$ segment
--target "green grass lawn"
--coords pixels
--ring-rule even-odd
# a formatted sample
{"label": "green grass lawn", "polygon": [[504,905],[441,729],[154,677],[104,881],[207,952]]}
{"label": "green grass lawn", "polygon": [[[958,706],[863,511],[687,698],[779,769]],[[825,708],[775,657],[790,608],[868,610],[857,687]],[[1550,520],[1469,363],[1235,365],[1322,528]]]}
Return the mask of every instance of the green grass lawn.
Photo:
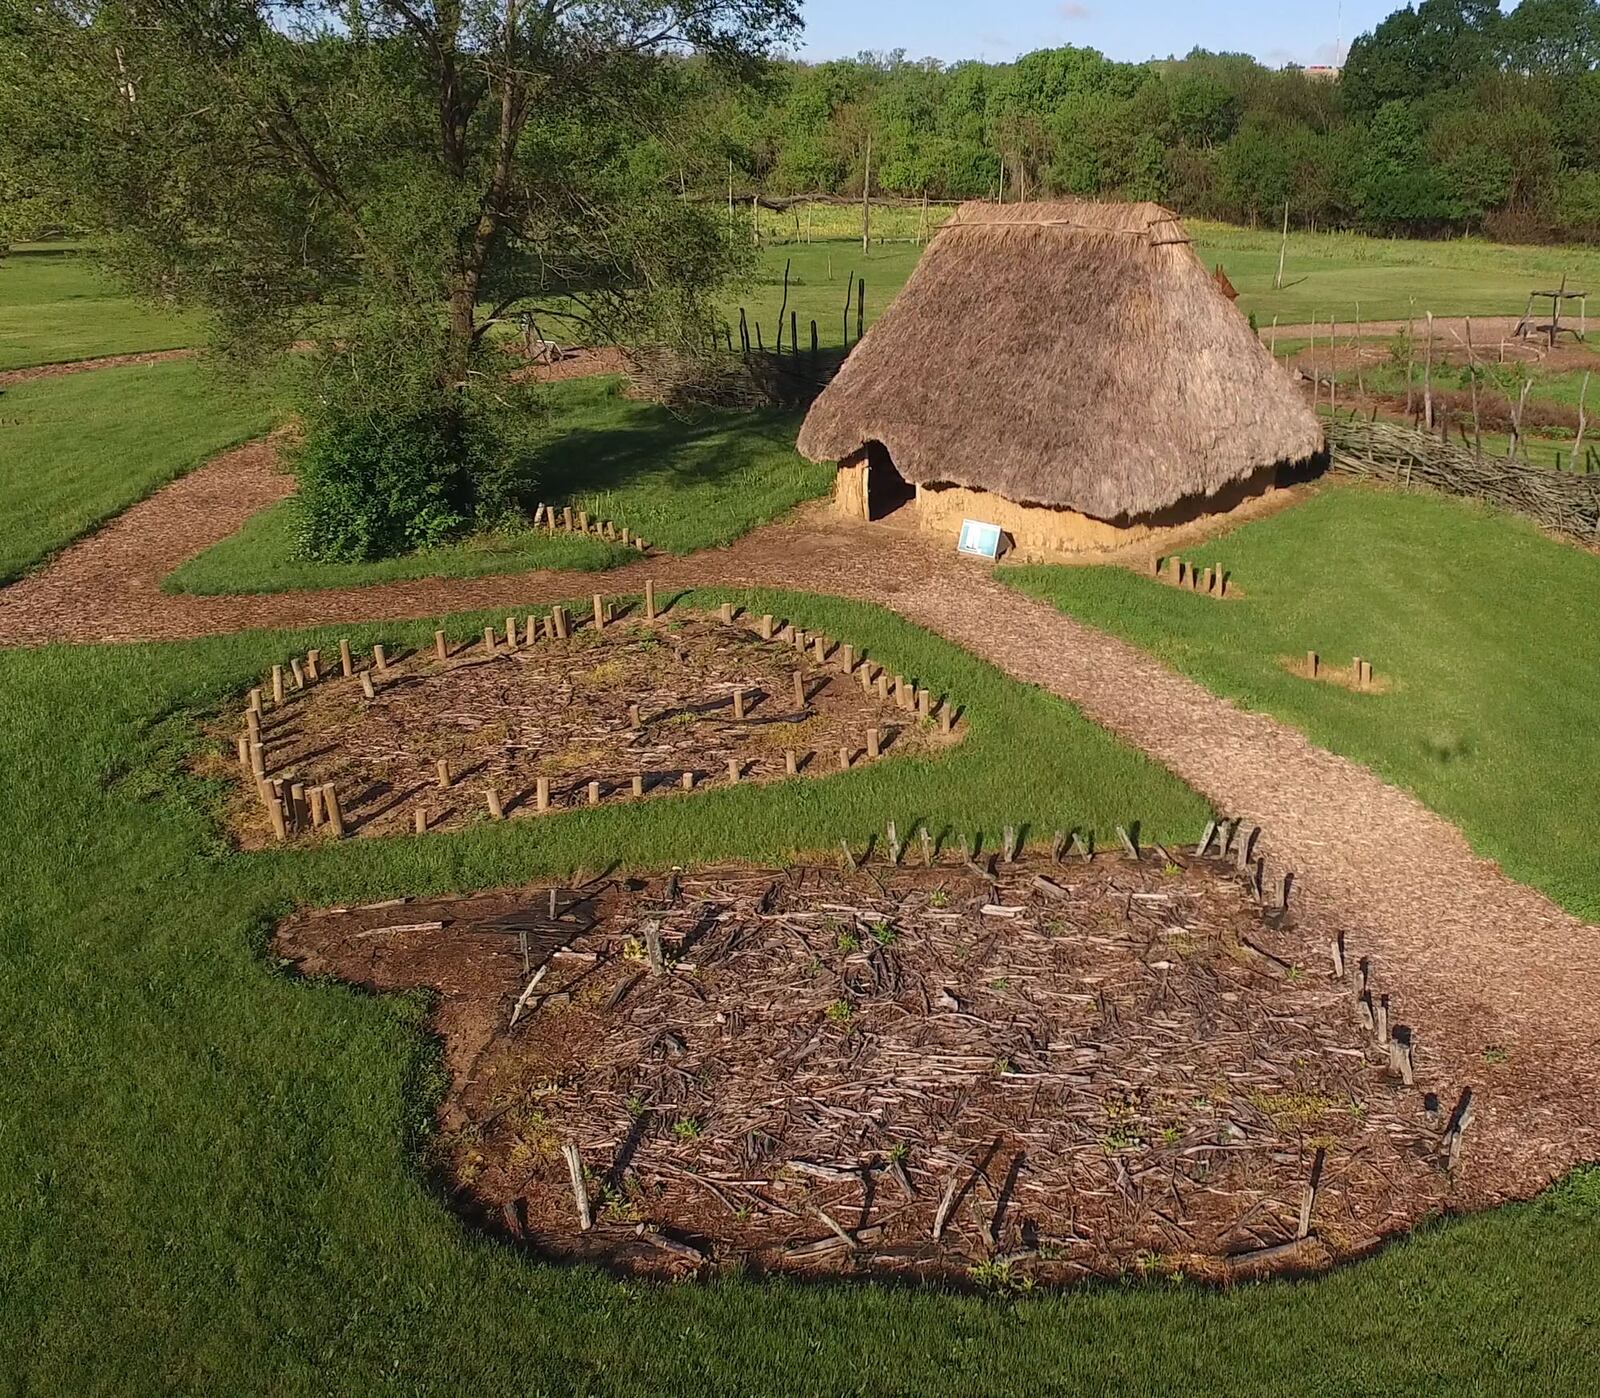
{"label": "green grass lawn", "polygon": [[[682,419],[655,405],[626,399],[615,379],[583,379],[549,386],[550,418],[533,466],[540,498],[580,509],[634,531],[656,548],[679,554],[724,544],[828,489],[832,469],[802,460],[792,449],[798,418],[790,413],[717,413]],[[376,563],[322,564],[293,558],[295,505],[292,499],[255,516],[241,531],[176,570],[165,584],[170,590],[203,593],[254,592],[355,585],[422,576],[460,577],[543,568],[605,569],[638,554],[592,538],[549,536],[530,529],[485,532],[455,545]]]}
{"label": "green grass lawn", "polygon": [[[1570,246],[1523,247],[1472,240],[1431,241],[1371,238],[1360,235],[1290,233],[1282,290],[1274,290],[1280,243],[1278,234],[1192,220],[1188,223],[1197,254],[1208,267],[1221,261],[1238,291],[1240,312],[1255,315],[1264,335],[1275,315],[1283,326],[1334,317],[1342,324],[1353,323],[1359,301],[1362,320],[1402,319],[1410,315],[1521,315],[1530,290],[1555,283],[1567,272],[1573,285],[1600,283],[1600,248]],[[767,347],[772,347],[786,261],[791,263],[789,307],[798,311],[802,347],[809,344],[809,319],[817,318],[821,344],[838,346],[844,332],[844,300],[852,271],[866,280],[866,324],[871,325],[908,278],[923,249],[915,242],[876,243],[864,257],[858,237],[808,243],[769,242],[761,249],[754,286],[723,298],[722,308],[736,324],[739,305],[760,322]],[[1290,342],[1281,340],[1278,353],[1286,353]],[[853,306],[849,334],[856,336]]]}
{"label": "green grass lawn", "polygon": [[[1062,704],[882,612],[849,603],[755,595],[742,599],[856,642],[970,706],[970,736],[947,758],[897,761],[791,786],[746,787],[433,835],[244,857],[220,844],[210,789],[181,774],[194,716],[227,699],[290,649],[335,645],[340,632],[240,636],[152,647],[55,647],[0,655],[0,821],[9,878],[0,909],[0,1185],[9,1206],[0,1213],[0,1356],[17,1392],[763,1393],[1579,1393],[1600,1383],[1600,1174],[1581,1172],[1538,1202],[1443,1226],[1322,1281],[1212,1291],[1173,1282],[1090,1287],[1008,1301],[939,1291],[724,1278],[702,1284],[656,1285],[546,1264],[482,1237],[454,1217],[423,1167],[440,1081],[420,995],[375,997],[338,983],[292,981],[263,953],[272,920],[291,905],[473,887],[619,863],[626,869],[734,855],[762,859],[919,819],[994,836],[1004,821],[1095,826],[1141,817],[1151,837],[1188,837],[1206,814],[1201,801]],[[354,644],[428,645],[433,622],[349,630]],[[451,629],[471,637],[486,618],[465,617]]]}
{"label": "green grass lawn", "polygon": [[69,245],[36,245],[0,258],[0,370],[102,356],[192,346],[203,341],[200,318],[145,305],[123,294],[96,270],[91,252]]}
{"label": "green grass lawn", "polygon": [[227,388],[198,362],[180,361],[161,364],[117,367],[55,379],[34,380],[0,391],[0,584],[10,579],[223,448],[266,432],[274,421],[271,407],[264,400]]}
{"label": "green grass lawn", "polygon": [[[1325,486],[1308,500],[1211,542],[1193,555],[1228,567],[1245,597],[1222,605],[1117,568],[1003,568],[998,576],[1094,625],[1121,634],[1229,699],[1293,722],[1319,744],[1368,765],[1461,827],[1477,850],[1498,859],[1514,879],[1538,887],[1579,916],[1600,919],[1600,867],[1593,834],[1600,825],[1600,731],[1594,723],[1595,678],[1600,668],[1600,557],[1542,537],[1531,525],[1462,502],[1358,486]],[[1341,669],[1358,653],[1395,687],[1388,694],[1362,694],[1296,677],[1279,666],[1278,657],[1301,658],[1310,649]]]}

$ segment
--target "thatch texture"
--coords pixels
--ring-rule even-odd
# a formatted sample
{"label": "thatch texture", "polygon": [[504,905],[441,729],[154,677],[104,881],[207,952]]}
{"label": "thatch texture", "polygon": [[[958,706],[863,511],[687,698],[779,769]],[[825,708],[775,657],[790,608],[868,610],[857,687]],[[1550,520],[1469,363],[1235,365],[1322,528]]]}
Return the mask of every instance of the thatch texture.
{"label": "thatch texture", "polygon": [[1220,490],[1278,462],[1300,463],[1322,449],[1322,434],[1316,417],[1193,252],[1178,217],[1155,204],[1006,204],[968,203],[936,235],[905,287],[815,403],[799,435],[799,451],[814,460],[842,460],[872,441],[882,442],[905,479],[922,484],[948,483],[989,491],[1018,502],[1064,507],[1104,520],[1136,519]]}

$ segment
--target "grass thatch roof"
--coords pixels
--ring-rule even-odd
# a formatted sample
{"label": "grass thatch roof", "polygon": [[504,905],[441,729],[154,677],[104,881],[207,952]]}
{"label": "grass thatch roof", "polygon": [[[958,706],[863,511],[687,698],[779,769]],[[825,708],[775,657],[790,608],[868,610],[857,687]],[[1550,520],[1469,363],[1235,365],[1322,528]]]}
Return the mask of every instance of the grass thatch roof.
{"label": "grass thatch roof", "polygon": [[814,460],[842,460],[873,440],[882,443],[907,481],[949,483],[991,491],[1014,501],[1066,507],[1106,521],[1145,516],[1195,496],[1208,496],[1274,462],[1301,462],[1322,448],[1320,423],[1196,256],[1176,215],[1155,204],[1064,203],[1008,205],[968,203],[936,235],[906,285],[814,404],[799,435],[798,450]]}

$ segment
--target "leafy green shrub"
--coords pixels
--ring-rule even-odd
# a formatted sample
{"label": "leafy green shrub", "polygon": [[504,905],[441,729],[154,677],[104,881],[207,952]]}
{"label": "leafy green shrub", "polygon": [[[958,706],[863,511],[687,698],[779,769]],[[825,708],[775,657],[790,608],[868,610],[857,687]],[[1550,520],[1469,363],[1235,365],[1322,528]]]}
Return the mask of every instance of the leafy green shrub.
{"label": "leafy green shrub", "polygon": [[478,522],[504,514],[518,485],[505,442],[491,421],[454,405],[437,404],[406,412],[329,410],[311,431],[298,456],[300,520],[298,550],[303,557],[324,561],[367,561],[439,545]]}

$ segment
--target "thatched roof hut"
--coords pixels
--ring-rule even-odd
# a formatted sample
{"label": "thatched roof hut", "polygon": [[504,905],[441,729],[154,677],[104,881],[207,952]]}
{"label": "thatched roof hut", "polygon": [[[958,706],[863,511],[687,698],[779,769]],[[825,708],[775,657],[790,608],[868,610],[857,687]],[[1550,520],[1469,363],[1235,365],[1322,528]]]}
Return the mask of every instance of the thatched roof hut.
{"label": "thatched roof hut", "polygon": [[1196,502],[1225,502],[1280,464],[1302,462],[1322,449],[1322,433],[1315,415],[1198,258],[1177,215],[1153,203],[964,204],[934,238],[908,282],[816,401],[801,430],[797,447],[811,459],[866,465],[869,448],[918,490],[955,487],[1124,526],[1159,520]]}

